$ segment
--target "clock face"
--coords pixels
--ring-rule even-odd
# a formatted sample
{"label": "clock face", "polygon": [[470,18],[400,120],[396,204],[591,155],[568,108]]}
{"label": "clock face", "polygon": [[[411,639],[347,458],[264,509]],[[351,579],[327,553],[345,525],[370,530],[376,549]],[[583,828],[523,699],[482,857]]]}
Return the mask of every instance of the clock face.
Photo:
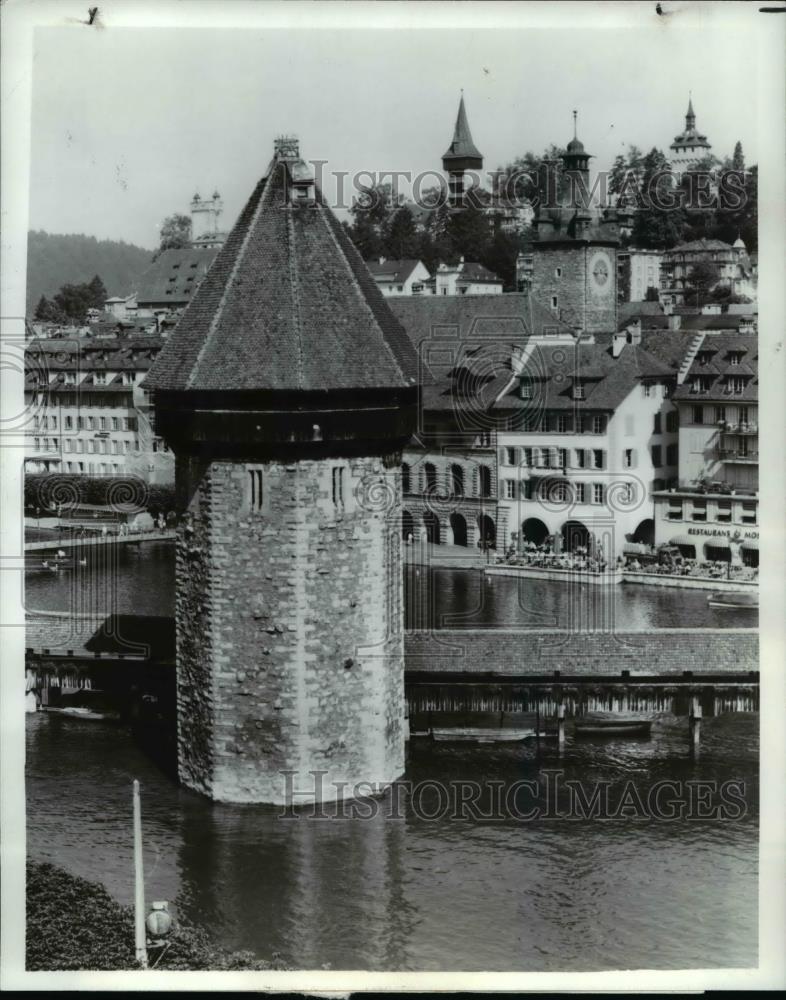
{"label": "clock face", "polygon": [[598,252],[591,257],[589,268],[591,280],[596,289],[600,291],[607,291],[610,282],[611,270],[611,264],[608,255],[603,252]]}

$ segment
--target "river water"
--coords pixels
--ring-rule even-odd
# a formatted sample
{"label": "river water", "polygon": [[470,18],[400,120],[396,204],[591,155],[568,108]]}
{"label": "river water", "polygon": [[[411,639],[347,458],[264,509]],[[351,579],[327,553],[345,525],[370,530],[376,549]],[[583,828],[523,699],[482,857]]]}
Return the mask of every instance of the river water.
{"label": "river water", "polygon": [[[221,945],[249,949],[263,959],[277,952],[294,968],[405,970],[595,970],[626,968],[744,967],[756,963],[757,877],[757,717],[739,714],[704,720],[701,759],[689,760],[685,719],[659,719],[649,740],[569,740],[562,759],[553,750],[536,760],[535,747],[510,744],[507,749],[410,742],[405,786],[397,806],[368,819],[285,817],[274,807],[215,805],[177,786],[156,769],[123,728],[40,714],[27,717],[28,851],[32,858],[49,860],[80,876],[103,882],[120,903],[132,902],[131,780],[141,780],[147,899],[168,899],[180,915],[207,928]],[[559,769],[591,792],[592,783],[606,779],[620,795],[624,781],[632,778],[643,801],[657,780],[680,782],[675,798],[686,803],[708,782],[738,781],[745,787],[745,806],[721,818],[565,818],[528,818],[535,796],[502,818],[488,820],[485,796],[478,818],[452,818],[434,782],[541,781],[545,803],[545,771]]]}
{"label": "river water", "polygon": [[[405,570],[405,604],[407,625],[411,628],[435,627],[513,627],[583,629],[594,626],[605,630],[642,631],[653,628],[728,627],[756,627],[757,610],[709,609],[706,591],[623,584],[609,587],[569,586],[561,582],[484,576],[481,569],[427,568],[409,564]],[[173,615],[175,579],[173,546],[164,542],[133,546],[103,546],[85,549],[86,564],[58,574],[31,572],[25,574],[25,607],[35,610]],[[42,562],[37,552],[28,560],[30,564]]]}
{"label": "river water", "polygon": [[[569,739],[562,757],[550,745],[463,746],[412,740],[404,780],[369,819],[286,817],[274,807],[215,805],[181,788],[151,762],[125,727],[42,714],[27,716],[28,854],[104,884],[121,903],[132,902],[131,781],[138,777],[142,786],[147,899],[168,899],[178,915],[206,928],[220,945],[250,950],[264,959],[277,952],[290,967],[335,969],[580,971],[620,968],[742,967],[756,964],[758,718],[744,713],[703,720],[701,757],[688,758],[686,719],[657,717],[650,739]],[[477,571],[436,570],[433,577],[413,567],[406,571],[409,623],[570,627],[577,614],[561,585],[539,581],[524,588],[502,577],[487,585]],[[27,574],[27,607],[171,614],[174,583],[171,546],[153,545],[91,556],[89,565],[61,575]],[[715,619],[706,606],[706,594],[620,586],[611,600],[622,627],[755,624],[749,617]],[[579,781],[587,799],[598,782],[611,782],[611,800],[618,802],[629,779],[646,807],[602,818],[569,818],[565,796],[549,809],[545,788],[557,770],[565,781]],[[491,808],[493,787],[505,791],[522,779],[536,783],[519,812]],[[452,817],[450,789],[470,780],[483,789],[476,812]],[[669,794],[686,809],[670,819],[652,811],[650,789],[665,778],[676,783]],[[736,808],[717,808],[730,781],[736,783]]]}

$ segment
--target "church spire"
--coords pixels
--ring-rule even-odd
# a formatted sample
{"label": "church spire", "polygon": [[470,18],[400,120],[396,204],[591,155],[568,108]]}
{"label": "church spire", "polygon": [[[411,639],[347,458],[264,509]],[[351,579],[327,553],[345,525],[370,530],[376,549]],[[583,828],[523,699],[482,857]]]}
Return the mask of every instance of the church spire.
{"label": "church spire", "polygon": [[443,168],[448,171],[454,163],[458,166],[458,161],[471,160],[479,162],[469,163],[461,169],[481,169],[483,158],[473,141],[469,126],[464,99],[462,91],[455,125],[453,139],[447,151],[443,156]]}
{"label": "church spire", "polygon": [[695,126],[695,120],[696,118],[692,103],[692,93],[689,91],[689,102],[686,117],[686,130],[692,130]]}

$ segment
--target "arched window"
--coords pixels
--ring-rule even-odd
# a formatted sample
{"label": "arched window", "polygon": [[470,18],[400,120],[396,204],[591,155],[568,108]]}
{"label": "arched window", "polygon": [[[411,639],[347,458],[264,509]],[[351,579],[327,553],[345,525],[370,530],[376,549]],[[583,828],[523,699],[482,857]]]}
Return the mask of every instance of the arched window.
{"label": "arched window", "polygon": [[431,462],[424,464],[425,490],[427,492],[432,492],[436,490],[437,486],[437,477],[436,468]]}
{"label": "arched window", "polygon": [[411,472],[409,464],[403,463],[401,468],[402,480],[402,489],[403,493],[411,493]]}
{"label": "arched window", "polygon": [[464,496],[464,470],[459,464],[453,464],[450,469],[451,479],[451,490],[453,495],[458,496]]}
{"label": "arched window", "polygon": [[491,497],[491,471],[488,466],[482,465],[479,468],[479,482],[480,496],[486,498]]}

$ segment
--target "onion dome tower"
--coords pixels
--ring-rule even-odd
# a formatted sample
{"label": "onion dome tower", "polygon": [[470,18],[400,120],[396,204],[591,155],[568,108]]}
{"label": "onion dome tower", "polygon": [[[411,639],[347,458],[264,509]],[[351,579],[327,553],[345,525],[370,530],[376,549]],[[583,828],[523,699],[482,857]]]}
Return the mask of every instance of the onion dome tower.
{"label": "onion dome tower", "polygon": [[182,517],[177,540],[177,684],[179,776],[184,784],[222,802],[303,802],[349,796],[358,782],[387,783],[404,772],[404,690],[399,455],[415,426],[417,362],[413,346],[388,307],[359,254],[324,201],[309,166],[299,158],[297,139],[277,139],[274,158],[144,383],[154,396],[157,430],[174,450]]}
{"label": "onion dome tower", "polygon": [[464,208],[465,176],[466,171],[481,171],[483,166],[483,157],[474,144],[469,127],[463,95],[462,93],[455,125],[453,139],[448,149],[442,157],[443,168],[449,177],[449,203],[452,208]]}

